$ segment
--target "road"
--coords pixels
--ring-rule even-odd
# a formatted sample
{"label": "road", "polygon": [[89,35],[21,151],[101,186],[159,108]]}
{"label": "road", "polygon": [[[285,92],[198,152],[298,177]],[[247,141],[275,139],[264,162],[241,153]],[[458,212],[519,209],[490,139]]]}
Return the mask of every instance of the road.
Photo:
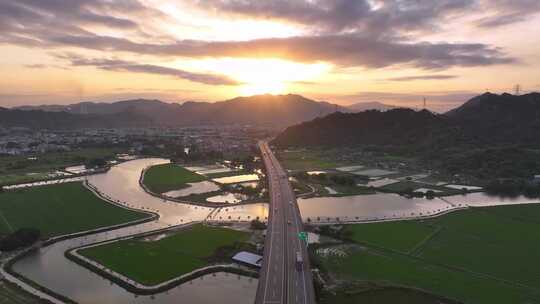
{"label": "road", "polygon": [[[262,267],[260,275],[255,304],[276,304],[280,303],[311,304],[315,303],[315,297],[306,244],[298,237],[298,233],[304,230],[295,196],[285,171],[281,166],[266,142],[260,142],[259,147],[265,164],[270,196],[270,206]],[[301,268],[297,263],[297,254],[301,256]]]}

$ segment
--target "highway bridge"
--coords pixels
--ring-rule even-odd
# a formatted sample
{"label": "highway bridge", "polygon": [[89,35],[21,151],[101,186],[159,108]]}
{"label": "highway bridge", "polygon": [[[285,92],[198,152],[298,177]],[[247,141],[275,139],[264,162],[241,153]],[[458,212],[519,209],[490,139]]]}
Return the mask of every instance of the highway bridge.
{"label": "highway bridge", "polygon": [[268,142],[260,142],[259,146],[263,160],[265,164],[270,196],[270,204],[263,260],[255,302],[257,304],[276,304],[280,303],[311,304],[315,303],[315,298],[312,277],[309,264],[306,242],[299,238],[299,233],[303,231],[303,225],[295,196],[285,171],[281,166],[269,147]]}

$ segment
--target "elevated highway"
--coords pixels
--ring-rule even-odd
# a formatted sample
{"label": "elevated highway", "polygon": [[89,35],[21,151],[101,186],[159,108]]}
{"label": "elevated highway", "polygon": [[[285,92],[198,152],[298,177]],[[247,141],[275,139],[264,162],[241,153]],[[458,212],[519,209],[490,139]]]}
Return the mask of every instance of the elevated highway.
{"label": "elevated highway", "polygon": [[260,142],[259,146],[266,169],[269,186],[270,204],[267,233],[265,242],[264,255],[255,303],[260,304],[284,304],[288,303],[303,304],[315,304],[315,299],[312,276],[310,269],[306,242],[299,238],[299,233],[303,231],[303,226],[297,202],[286,173],[279,163],[266,142]]}

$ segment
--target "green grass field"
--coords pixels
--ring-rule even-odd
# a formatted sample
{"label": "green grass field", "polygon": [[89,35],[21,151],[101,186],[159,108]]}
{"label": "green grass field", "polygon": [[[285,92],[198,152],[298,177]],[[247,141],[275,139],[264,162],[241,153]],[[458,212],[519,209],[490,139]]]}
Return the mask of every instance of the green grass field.
{"label": "green grass field", "polygon": [[128,210],[115,206],[100,199],[88,190],[79,182],[36,187],[28,189],[0,193],[0,233],[9,233],[19,228],[30,227],[39,229],[44,237],[50,237],[123,223],[146,217],[149,215]]}
{"label": "green grass field", "polygon": [[[470,209],[453,213],[429,220],[355,225],[346,228],[350,233],[349,239],[361,246],[354,245],[347,247],[347,257],[331,256],[327,257],[317,256],[317,260],[329,271],[341,279],[356,281],[367,281],[382,282],[422,289],[435,294],[467,303],[540,303],[540,264],[536,262],[540,249],[540,205],[527,205],[523,206],[508,206]],[[350,303],[344,300],[336,303]]]}
{"label": "green grass field", "polygon": [[428,238],[438,230],[432,226],[422,225],[415,222],[405,221],[400,222],[388,222],[346,226],[345,229],[351,234],[350,238],[357,242],[371,244],[375,246],[381,247],[406,253],[412,250],[421,242]]}
{"label": "green grass field", "polygon": [[247,174],[252,174],[252,172],[247,170],[236,170],[232,171],[219,173],[206,174],[207,177],[211,179],[225,177],[240,175]]}
{"label": "green grass field", "polygon": [[412,181],[401,181],[396,183],[387,185],[380,188],[380,190],[388,192],[395,192],[397,193],[410,190],[416,190],[422,188],[430,189],[436,191],[440,191],[435,193],[438,196],[444,196],[460,194],[462,193],[462,190],[455,189],[451,189],[441,186],[429,185],[416,182]]}
{"label": "green grass field", "polygon": [[191,227],[156,241],[149,241],[141,239],[132,239],[112,243],[79,251],[83,255],[100,263],[108,268],[124,275],[142,284],[153,285],[164,282],[210,264],[219,250],[225,247],[233,247],[240,242],[244,242],[250,237],[248,233],[229,229],[205,226],[201,224],[197,224]]}
{"label": "green grass field", "polygon": [[190,171],[180,166],[173,164],[164,164],[151,167],[145,172],[144,183],[148,188],[151,191],[155,193],[161,193],[182,188],[187,186],[186,183],[192,183],[206,180],[206,177]]}
{"label": "green grass field", "polygon": [[44,301],[39,299],[17,287],[4,281],[0,281],[0,304],[25,304],[48,303]]}
{"label": "green grass field", "polygon": [[349,163],[344,161],[340,161],[334,154],[333,156],[332,150],[324,151],[313,150],[307,151],[303,150],[299,151],[282,152],[278,153],[278,157],[282,165],[286,168],[292,170],[307,170],[328,169],[335,168]]}
{"label": "green grass field", "polygon": [[340,185],[335,184],[331,186],[329,186],[333,189],[338,192],[338,194],[334,194],[329,196],[345,196],[360,195],[373,194],[378,193],[373,189],[361,186],[355,186],[357,185],[352,186]]}
{"label": "green grass field", "polygon": [[78,165],[82,164],[87,160],[95,158],[99,158],[112,159],[118,153],[124,152],[120,149],[116,148],[90,148],[67,152],[60,152],[41,154],[35,154],[36,160],[27,159],[31,156],[4,156],[0,157],[0,185],[5,184],[29,182],[42,179],[47,178],[47,173],[73,165]]}
{"label": "green grass field", "polygon": [[368,304],[395,303],[426,304],[458,304],[454,302],[446,300],[442,300],[438,297],[432,295],[409,289],[393,288],[382,288],[378,289],[371,289],[367,291],[355,293],[345,294],[342,293],[327,297],[320,304],[332,304],[336,303],[345,304],[359,304],[357,303]]}

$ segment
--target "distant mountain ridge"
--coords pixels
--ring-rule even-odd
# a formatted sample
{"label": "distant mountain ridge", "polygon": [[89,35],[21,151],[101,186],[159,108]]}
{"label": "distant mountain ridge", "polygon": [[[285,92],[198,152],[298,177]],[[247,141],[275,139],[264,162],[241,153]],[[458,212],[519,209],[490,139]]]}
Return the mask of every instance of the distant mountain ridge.
{"label": "distant mountain ridge", "polygon": [[289,94],[287,95],[259,95],[248,97],[240,97],[215,103],[203,102],[167,103],[157,100],[136,99],[109,103],[103,103],[85,102],[63,106],[56,105],[34,106],[25,106],[16,108],[11,111],[41,111],[43,116],[54,113],[59,118],[59,113],[84,116],[89,115],[132,115],[152,122],[156,125],[167,126],[186,126],[216,124],[244,124],[267,125],[282,128],[318,117],[324,116],[336,111],[349,112],[350,110],[344,107],[326,102],[319,102],[297,95]]}
{"label": "distant mountain ridge", "polygon": [[82,115],[63,112],[47,112],[39,110],[29,110],[5,109],[0,111],[0,127],[24,127],[34,129],[67,129],[90,128],[109,128],[132,127],[147,127],[156,124],[147,118],[136,114],[127,112],[123,113],[107,114],[100,115],[96,114]]}
{"label": "distant mountain ridge", "polygon": [[361,112],[369,110],[373,110],[386,111],[392,109],[398,108],[398,106],[395,106],[382,103],[378,102],[359,102],[347,106],[348,109],[353,112]]}
{"label": "distant mountain ridge", "polygon": [[[15,126],[41,128],[127,127],[140,126],[184,126],[236,124],[264,125],[279,128],[289,127],[276,141],[284,145],[291,144],[337,144],[371,142],[403,143],[418,140],[425,142],[437,140],[441,142],[468,141],[478,143],[493,143],[540,144],[540,93],[534,93],[517,96],[505,93],[500,95],[487,93],[473,98],[459,107],[444,114],[434,114],[427,111],[416,112],[409,109],[398,108],[381,111],[371,110],[355,113],[354,109],[326,102],[318,102],[295,94],[281,95],[260,95],[248,97],[240,97],[215,103],[203,102],[167,103],[157,100],[136,99],[109,103],[98,103],[86,102],[65,106],[28,106],[11,109],[0,108],[0,126],[6,127]],[[377,103],[368,103],[367,107],[381,106]],[[433,131],[422,133],[421,125],[425,128]],[[367,134],[368,130],[375,135]]]}
{"label": "distant mountain ridge", "polygon": [[521,95],[485,93],[471,99],[459,107],[444,114],[469,133],[475,136],[481,141],[504,143],[519,143],[523,144],[540,142],[540,93],[532,93]]}
{"label": "distant mountain ridge", "polygon": [[281,146],[302,145],[312,146],[319,145],[371,144],[424,146],[429,147],[463,144],[515,144],[531,146],[540,146],[540,93],[533,93],[517,96],[505,93],[500,95],[488,93],[473,98],[458,108],[443,114],[435,114],[425,110],[415,111],[408,109],[393,109],[385,112],[377,111],[368,111],[350,114],[334,114],[290,127],[275,138],[274,143]]}
{"label": "distant mountain ridge", "polygon": [[13,109],[26,110],[40,110],[48,112],[65,112],[73,114],[112,114],[122,112],[141,112],[154,110],[162,108],[163,109],[171,109],[180,104],[170,104],[158,100],[142,99],[134,99],[132,100],[126,100],[109,103],[95,102],[82,102],[74,104],[64,105],[50,105],[28,106],[20,106]]}

